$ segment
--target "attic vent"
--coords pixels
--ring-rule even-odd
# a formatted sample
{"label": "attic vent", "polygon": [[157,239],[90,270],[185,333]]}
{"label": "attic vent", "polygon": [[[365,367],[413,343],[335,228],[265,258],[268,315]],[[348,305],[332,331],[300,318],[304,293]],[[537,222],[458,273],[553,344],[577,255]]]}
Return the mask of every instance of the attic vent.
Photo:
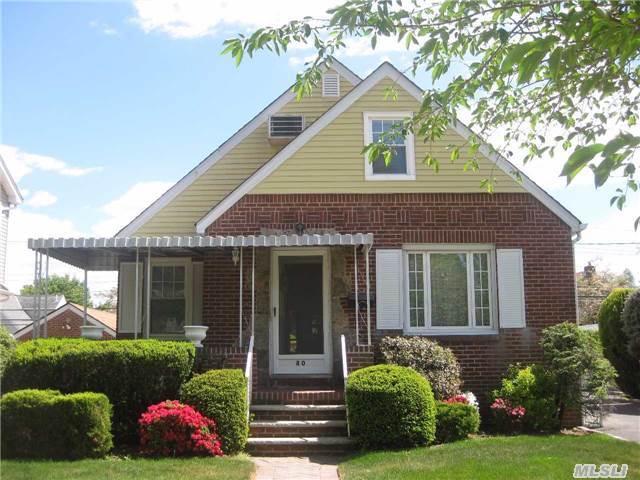
{"label": "attic vent", "polygon": [[304,124],[304,120],[302,115],[275,115],[270,117],[269,124],[269,138],[291,138],[296,136],[303,131]]}
{"label": "attic vent", "polygon": [[323,74],[322,83],[322,97],[336,97],[340,95],[340,89],[339,74],[328,74]]}

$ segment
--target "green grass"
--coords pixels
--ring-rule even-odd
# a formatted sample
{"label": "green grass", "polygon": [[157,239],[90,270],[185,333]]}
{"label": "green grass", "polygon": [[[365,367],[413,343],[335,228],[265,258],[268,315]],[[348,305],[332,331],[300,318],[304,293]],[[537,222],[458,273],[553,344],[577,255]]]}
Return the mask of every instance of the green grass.
{"label": "green grass", "polygon": [[99,480],[172,480],[177,479],[200,480],[208,479],[241,480],[250,479],[255,467],[248,457],[242,455],[233,457],[169,459],[153,459],[110,457],[103,459],[98,459],[71,461],[35,461],[1,460],[0,465],[0,475],[3,480],[24,480],[37,479],[60,480],[67,479],[82,480],[86,479]]}
{"label": "green grass", "polygon": [[592,463],[598,465],[604,463],[628,464],[627,479],[640,479],[640,445],[615,439],[601,434],[584,436],[561,435],[545,436],[482,437],[439,446],[402,451],[383,451],[359,454],[341,463],[339,469],[342,480],[378,479],[402,480],[417,479],[442,480],[471,479],[475,480],[500,478],[519,479],[572,479],[574,463]]}

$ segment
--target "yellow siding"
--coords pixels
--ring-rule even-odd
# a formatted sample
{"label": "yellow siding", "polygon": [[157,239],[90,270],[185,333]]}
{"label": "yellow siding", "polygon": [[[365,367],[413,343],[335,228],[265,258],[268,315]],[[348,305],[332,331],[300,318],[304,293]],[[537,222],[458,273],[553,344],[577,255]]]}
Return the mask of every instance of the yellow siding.
{"label": "yellow siding", "polygon": [[[415,138],[416,181],[364,181],[364,157],[361,153],[364,143],[363,111],[417,111],[419,104],[411,95],[397,86],[398,100],[385,99],[386,88],[395,84],[386,77],[320,132],[256,187],[251,193],[367,193],[424,192],[481,192],[480,181],[490,176],[496,179],[496,192],[521,192],[525,189],[486,158],[479,159],[480,170],[476,172],[462,172],[462,166],[470,157],[465,147],[461,149],[459,160],[453,164],[449,161],[450,152],[446,147],[451,144],[464,145],[464,139],[451,129],[438,142],[425,144],[422,139]],[[436,173],[421,162],[428,151],[440,161],[440,172]]]}
{"label": "yellow siding", "polygon": [[[172,201],[136,231],[134,235],[175,235],[195,233],[195,223],[226,196],[280,150],[283,146],[274,146],[269,143],[267,123],[264,123],[190,185]],[[336,102],[340,97],[321,97],[321,86],[316,88],[311,96],[303,98],[300,102],[292,100],[278,113],[301,114],[305,115],[305,125],[309,125]],[[354,87],[341,76],[341,97],[347,93]]]}

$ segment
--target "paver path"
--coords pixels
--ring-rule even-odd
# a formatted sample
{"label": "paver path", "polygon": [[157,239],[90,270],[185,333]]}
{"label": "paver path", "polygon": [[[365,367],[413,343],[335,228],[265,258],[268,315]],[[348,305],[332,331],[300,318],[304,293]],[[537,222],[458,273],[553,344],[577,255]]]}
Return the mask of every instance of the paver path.
{"label": "paver path", "polygon": [[337,466],[342,457],[335,456],[292,457],[254,457],[252,458],[257,467],[256,480],[338,480]]}

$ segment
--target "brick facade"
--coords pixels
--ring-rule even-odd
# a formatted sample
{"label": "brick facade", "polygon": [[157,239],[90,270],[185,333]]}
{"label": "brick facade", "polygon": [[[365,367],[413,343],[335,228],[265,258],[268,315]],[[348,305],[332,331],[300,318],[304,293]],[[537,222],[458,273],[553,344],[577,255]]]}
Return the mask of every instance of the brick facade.
{"label": "brick facade", "polygon": [[[573,252],[570,228],[528,193],[478,194],[325,194],[247,195],[208,228],[207,235],[259,234],[276,230],[292,231],[299,222],[307,229],[352,233],[374,233],[374,246],[370,253],[371,291],[375,293],[375,248],[397,248],[406,243],[491,243],[497,248],[521,248],[523,252],[527,326],[523,329],[500,330],[498,335],[454,336],[432,337],[453,349],[461,362],[465,387],[482,395],[494,388],[510,363],[540,361],[541,355],[538,340],[541,328],[564,321],[575,321],[575,306]],[[204,322],[212,328],[206,342],[217,345],[238,345],[239,268],[232,263],[230,249],[216,249],[205,257]],[[332,255],[337,251],[345,260],[331,265],[344,280],[347,293],[353,290],[353,248],[332,247]],[[259,275],[256,323],[268,322],[268,275]],[[245,313],[250,311],[250,261],[245,261],[251,250],[245,249],[243,292]],[[341,307],[349,323],[349,341],[353,343],[356,313],[342,300]],[[375,331],[375,304],[372,308],[372,335],[375,344],[381,336],[403,333],[399,331]],[[269,269],[267,249],[256,249],[260,272]],[[364,255],[360,254],[358,267],[361,277],[361,293],[364,289]],[[361,339],[366,338],[366,324],[360,323]],[[339,361],[339,346],[334,343],[334,360]],[[250,317],[244,316],[246,331]],[[334,273],[333,282],[338,283]]]}
{"label": "brick facade", "polygon": [[[83,324],[83,317],[71,309],[68,309],[50,318],[47,327],[47,336],[50,337],[75,338],[81,338],[81,328]],[[18,341],[32,340],[32,330],[18,338]],[[103,339],[108,340],[116,338],[105,331],[103,334]]]}

